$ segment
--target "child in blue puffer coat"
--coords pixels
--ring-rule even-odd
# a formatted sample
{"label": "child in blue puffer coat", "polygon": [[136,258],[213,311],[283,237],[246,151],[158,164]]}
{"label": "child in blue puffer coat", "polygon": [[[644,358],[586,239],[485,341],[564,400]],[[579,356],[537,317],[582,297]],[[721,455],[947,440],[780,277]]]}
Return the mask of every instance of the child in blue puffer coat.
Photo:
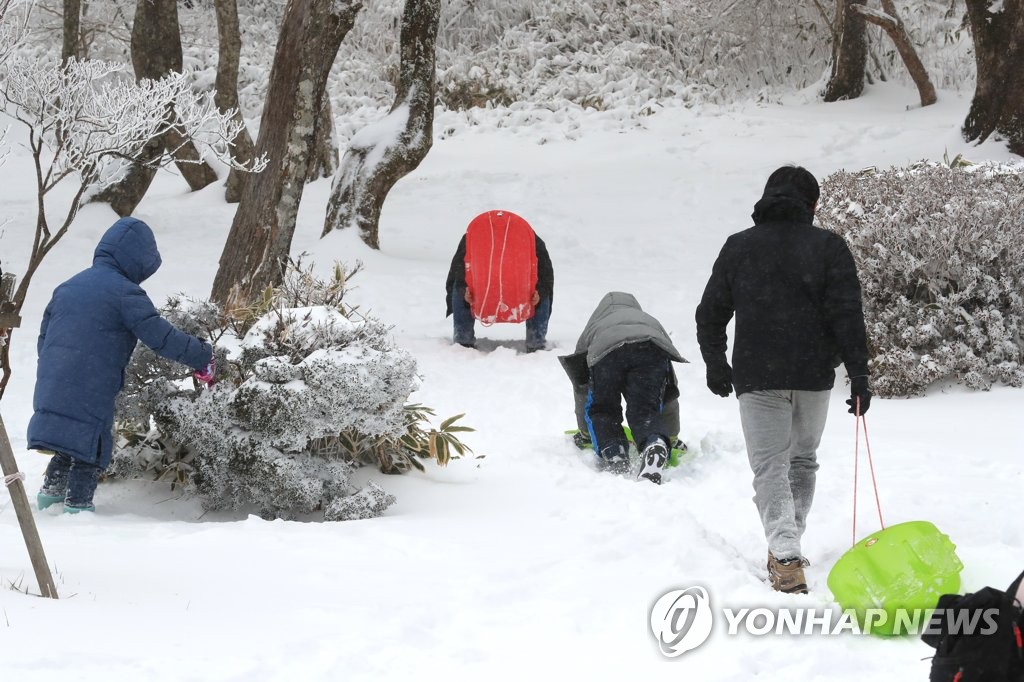
{"label": "child in blue puffer coat", "polygon": [[121,218],[107,230],[96,249],[92,266],[58,286],[45,310],[37,344],[38,364],[33,406],[34,412],[28,427],[28,448],[54,452],[37,499],[40,509],[64,501],[64,512],[94,511],[93,497],[99,477],[111,460],[114,401],[124,382],[124,371],[139,340],[162,356],[194,368],[196,378],[208,384],[213,382],[213,351],[208,343],[180,331],[160,316],[140,284],[156,272],[162,262],[151,227],[136,218]]}

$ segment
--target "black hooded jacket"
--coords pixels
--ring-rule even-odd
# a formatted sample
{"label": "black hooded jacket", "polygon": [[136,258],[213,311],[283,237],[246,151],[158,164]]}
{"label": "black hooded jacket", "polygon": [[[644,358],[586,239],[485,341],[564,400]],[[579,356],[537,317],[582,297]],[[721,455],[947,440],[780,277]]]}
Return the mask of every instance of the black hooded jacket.
{"label": "black hooded jacket", "polygon": [[729,237],[717,258],[696,314],[697,336],[702,355],[709,368],[726,364],[727,338],[726,325],[736,315],[733,357],[733,379],[737,395],[754,390],[828,390],[834,386],[835,368],[842,361],[850,377],[867,375],[868,354],[860,285],[852,255],[842,237],[812,225],[817,186],[811,200],[797,188],[769,184],[753,215],[755,226]]}
{"label": "black hooded jacket", "polygon": [[[553,266],[545,245],[542,239],[535,234],[535,247],[538,277],[536,290],[541,300],[548,299],[553,301]],[[464,234],[453,257],[446,282],[446,317],[452,314],[451,300],[453,289],[457,287],[466,289],[465,270],[466,235]]]}

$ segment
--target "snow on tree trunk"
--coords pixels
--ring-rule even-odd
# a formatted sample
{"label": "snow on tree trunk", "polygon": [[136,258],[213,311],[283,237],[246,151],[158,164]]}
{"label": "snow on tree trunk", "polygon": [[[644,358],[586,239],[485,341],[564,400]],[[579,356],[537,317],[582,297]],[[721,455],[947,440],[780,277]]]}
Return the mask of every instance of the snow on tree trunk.
{"label": "snow on tree trunk", "polygon": [[833,54],[831,75],[825,90],[824,102],[832,102],[857,98],[862,94],[865,78],[867,55],[867,38],[866,23],[863,17],[852,9],[857,0],[837,0],[834,33]]}
{"label": "snow on tree trunk", "polygon": [[[236,0],[215,0],[215,7],[218,31],[218,61],[215,85],[215,102],[222,111],[231,109],[235,111],[234,117],[242,126],[239,133],[231,144],[234,156],[244,162],[255,157],[255,144],[245,125],[239,106],[238,87],[238,80],[241,45],[241,38]],[[229,173],[226,184],[225,197],[227,202],[236,203],[240,200],[242,183],[245,177],[240,170],[232,169]]]}
{"label": "snow on tree trunk", "polygon": [[976,90],[962,130],[965,139],[983,141],[995,132],[1006,138],[1010,152],[1024,156],[1024,41],[1020,40],[1024,32],[1024,0],[1004,0],[996,4],[988,0],[967,0],[967,12],[974,40],[977,71]]}
{"label": "snow on tree trunk", "polygon": [[353,137],[342,161],[329,202],[323,233],[352,226],[358,227],[361,239],[373,248],[379,248],[379,219],[382,205],[388,193],[397,181],[417,167],[431,148],[435,93],[435,46],[441,7],[441,0],[407,0],[402,16],[400,78],[393,107],[384,119],[363,129]]}
{"label": "snow on tree trunk", "polygon": [[890,36],[919,91],[922,107],[934,104],[937,100],[936,91],[903,23],[898,14],[892,0],[882,0],[883,12],[858,4],[852,6],[853,10],[863,17],[866,21],[882,28]]}
{"label": "snow on tree trunk", "polygon": [[[180,73],[183,69],[183,56],[176,0],[138,0],[131,35],[131,57],[137,79],[159,79],[171,73]],[[171,154],[180,172],[194,192],[216,181],[218,175],[210,165],[201,161],[201,156],[193,143],[181,131],[178,125],[172,125],[149,149],[154,156],[159,149]],[[144,164],[132,169],[121,182],[108,188],[95,199],[109,204],[121,216],[130,214],[142,199],[156,174],[155,164]],[[171,106],[165,115],[174,122],[178,116]]]}
{"label": "snow on tree trunk", "polygon": [[244,182],[240,203],[220,261],[211,296],[228,311],[247,304],[266,287],[280,281],[283,264],[289,253],[297,212],[317,134],[317,121],[325,97],[326,80],[342,40],[351,28],[362,5],[354,0],[289,0],[281,29],[256,145],[257,153],[268,157],[269,169]]}

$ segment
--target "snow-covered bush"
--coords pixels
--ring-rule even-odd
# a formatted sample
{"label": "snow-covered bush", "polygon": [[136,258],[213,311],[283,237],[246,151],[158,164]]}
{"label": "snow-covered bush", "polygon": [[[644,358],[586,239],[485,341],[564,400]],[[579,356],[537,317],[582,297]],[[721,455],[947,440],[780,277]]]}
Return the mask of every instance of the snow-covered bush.
{"label": "snow-covered bush", "polygon": [[423,426],[429,410],[405,403],[416,385],[415,360],[391,341],[389,328],[371,317],[357,314],[342,303],[348,273],[339,265],[330,281],[314,278],[309,271],[293,265],[281,287],[268,291],[252,310],[250,322],[226,319],[213,303],[172,299],[162,312],[183,331],[205,337],[215,343],[219,382],[210,390],[195,387],[188,369],[160,358],[143,345],[138,348],[127,371],[126,384],[118,400],[117,422],[119,437],[110,473],[123,477],[149,476],[169,480],[196,494],[206,509],[255,509],[266,518],[292,518],[322,511],[327,520],[367,517],[381,513],[395,499],[375,486],[356,493],[348,479],[358,465],[374,462],[389,474],[407,470],[407,460],[430,456],[441,465],[467,450],[455,434],[468,428],[455,426],[453,417],[435,431]]}
{"label": "snow-covered bush", "polygon": [[862,283],[870,349],[873,388],[882,396],[919,395],[932,382],[950,378],[976,389],[988,389],[995,381],[1014,386],[1024,385],[1024,177],[1020,166],[957,164],[920,163],[907,168],[834,173],[824,181],[817,216],[821,225],[844,236],[853,251]]}

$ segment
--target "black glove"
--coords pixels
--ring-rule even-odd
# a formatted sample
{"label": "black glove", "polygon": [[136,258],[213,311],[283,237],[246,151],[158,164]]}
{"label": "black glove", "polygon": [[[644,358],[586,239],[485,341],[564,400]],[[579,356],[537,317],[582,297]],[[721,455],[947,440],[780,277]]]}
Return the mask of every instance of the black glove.
{"label": "black glove", "polygon": [[707,385],[711,392],[722,397],[727,397],[731,394],[733,389],[732,376],[732,369],[727,363],[708,365],[706,375]]}
{"label": "black glove", "polygon": [[872,395],[868,387],[868,376],[859,376],[851,379],[851,398],[846,400],[846,404],[850,406],[849,413],[857,415],[858,406],[858,398],[859,400],[859,414],[865,414],[869,408]]}

